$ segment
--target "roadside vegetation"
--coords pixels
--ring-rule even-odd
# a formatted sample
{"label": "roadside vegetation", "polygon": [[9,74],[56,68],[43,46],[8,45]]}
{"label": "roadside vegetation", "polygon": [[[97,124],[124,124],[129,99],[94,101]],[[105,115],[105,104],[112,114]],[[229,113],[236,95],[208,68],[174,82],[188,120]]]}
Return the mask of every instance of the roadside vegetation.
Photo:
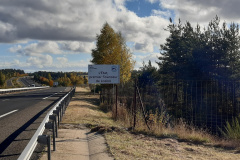
{"label": "roadside vegetation", "polygon": [[[112,118],[116,120],[117,126],[120,125],[128,132],[121,132],[114,135],[111,131],[105,135],[110,145],[110,149],[114,155],[120,154],[118,150],[123,153],[120,159],[137,159],[143,157],[147,158],[150,153],[143,150],[139,152],[138,147],[145,145],[138,141],[133,148],[129,148],[134,141],[132,137],[137,137],[140,135],[163,139],[169,138],[177,143],[182,142],[187,142],[187,144],[209,146],[211,151],[216,149],[215,147],[236,149],[238,154],[239,146],[239,130],[238,115],[240,114],[239,107],[238,93],[240,89],[238,81],[240,77],[239,73],[240,65],[240,45],[239,26],[232,22],[229,26],[224,22],[220,25],[220,18],[216,16],[203,30],[198,24],[195,28],[187,21],[184,25],[179,18],[179,23],[174,23],[170,18],[170,23],[166,29],[170,33],[165,43],[160,45],[161,48],[159,56],[158,68],[154,67],[150,61],[137,71],[132,70],[133,67],[126,68],[128,77],[125,81],[121,81],[118,90],[118,102],[119,106],[116,114],[115,105],[116,101],[111,93],[114,92],[109,85],[100,85],[96,88],[100,94],[100,107],[102,111],[110,111]],[[117,34],[107,23],[104,24],[100,35],[97,35],[97,45],[96,49],[92,50],[93,64],[121,64],[121,60],[115,61],[119,54],[123,53],[118,45],[125,47],[123,40],[117,41],[123,35]],[[131,61],[131,53],[128,52],[129,57],[122,62],[128,62],[129,66],[134,65],[134,61]],[[213,159],[232,159],[218,153]],[[186,159],[188,158],[175,155],[177,158],[172,159]],[[210,158],[202,155],[201,159],[208,159]],[[185,149],[190,152],[195,150],[191,148]],[[116,142],[111,141],[111,135]],[[120,75],[125,73],[123,68]],[[192,159],[196,159],[192,154]],[[133,151],[138,148],[136,153]],[[134,158],[131,157],[133,152]],[[122,138],[120,134],[124,135]],[[123,157],[127,155],[128,158]]]}
{"label": "roadside vegetation", "polygon": [[46,72],[40,71],[32,74],[30,74],[34,76],[34,80],[44,85],[48,85],[52,87],[54,84],[54,82],[57,82],[58,84],[58,86],[74,86],[86,84],[88,83],[87,77],[87,73],[83,72],[64,72],[66,73],[60,72]]}
{"label": "roadside vegetation", "polygon": [[109,152],[118,160],[131,159],[171,159],[175,160],[190,159],[198,159],[207,160],[211,159],[234,160],[239,158],[240,154],[239,142],[233,141],[220,140],[204,131],[195,129],[188,126],[183,122],[179,122],[175,127],[169,127],[157,125],[153,123],[151,126],[151,131],[149,131],[144,122],[139,122],[134,131],[131,127],[130,122],[126,115],[127,114],[125,110],[119,110],[118,120],[116,122],[111,111],[106,112],[105,105],[99,103],[99,95],[94,95],[89,88],[83,88],[77,87],[76,92],[69,105],[65,113],[61,126],[64,127],[64,124],[70,124],[74,125],[83,124],[90,128],[94,132],[104,133],[109,148]]}
{"label": "roadside vegetation", "polygon": [[17,69],[0,69],[0,88],[7,88],[7,80],[13,77],[15,77],[15,79],[13,79],[12,84],[13,82],[13,87],[17,87],[21,86],[17,83],[17,78],[20,77],[29,75],[27,74],[22,70],[18,69]]}
{"label": "roadside vegetation", "polygon": [[19,77],[28,76],[33,76],[34,81],[35,81],[43,85],[47,85],[52,87],[54,85],[54,81],[58,83],[58,86],[72,86],[83,85],[88,83],[87,74],[86,72],[50,72],[40,71],[32,73],[26,74],[23,70],[17,69],[3,69],[1,70],[0,71],[0,88],[8,88],[10,87],[6,85],[7,81],[8,80],[12,77],[11,82],[14,88],[21,87],[21,86],[17,81],[17,80]]}

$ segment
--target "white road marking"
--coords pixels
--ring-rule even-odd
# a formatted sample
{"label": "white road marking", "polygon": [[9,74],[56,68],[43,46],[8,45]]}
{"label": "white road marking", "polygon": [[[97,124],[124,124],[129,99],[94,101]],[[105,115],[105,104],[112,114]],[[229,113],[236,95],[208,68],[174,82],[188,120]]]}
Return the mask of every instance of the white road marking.
{"label": "white road marking", "polygon": [[9,99],[6,99],[2,100],[3,102],[6,101],[11,100]]}
{"label": "white road marking", "polygon": [[12,111],[7,113],[0,116],[0,118],[1,118],[8,115],[13,113],[19,110],[14,110]]}
{"label": "white road marking", "polygon": [[50,98],[51,97],[56,94],[57,94],[59,93],[55,93],[47,97],[43,98],[44,99]]}

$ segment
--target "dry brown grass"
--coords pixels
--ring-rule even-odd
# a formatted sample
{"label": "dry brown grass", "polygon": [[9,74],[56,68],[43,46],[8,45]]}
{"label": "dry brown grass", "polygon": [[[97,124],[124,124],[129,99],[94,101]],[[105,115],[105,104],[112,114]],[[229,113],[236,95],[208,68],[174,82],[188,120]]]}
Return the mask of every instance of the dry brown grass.
{"label": "dry brown grass", "polygon": [[117,160],[141,159],[141,160],[145,159],[148,160],[152,159],[153,160],[194,160],[235,160],[240,159],[240,155],[236,151],[230,150],[225,150],[221,148],[217,148],[210,145],[209,146],[205,145],[196,145],[192,143],[186,142],[179,142],[178,140],[171,138],[164,138],[160,139],[160,138],[151,137],[140,134],[136,135],[125,132],[112,132],[110,133],[106,133],[106,138],[109,145],[112,153]]}
{"label": "dry brown grass", "polygon": [[[120,131],[106,132],[105,136],[111,152],[115,158],[120,160],[125,159],[162,159],[181,160],[185,159],[216,160],[233,160],[240,159],[240,152],[236,148],[232,148],[233,143],[229,141],[218,141],[213,137],[207,134],[204,131],[195,129],[185,125],[184,122],[180,122],[173,128],[167,128],[162,125],[151,124],[151,131],[148,130],[144,122],[139,116],[135,130],[135,134],[129,132],[124,129],[131,126],[131,117],[124,107],[118,107],[118,121],[114,121],[111,113],[105,113],[99,109],[98,100],[99,96],[90,94],[88,89],[81,88],[77,88],[77,91],[71,102],[64,116],[63,123],[84,124],[89,124],[109,127],[113,126],[121,129]],[[228,149],[224,149],[224,147],[228,147]]]}
{"label": "dry brown grass", "polygon": [[62,123],[81,124],[101,125],[107,126],[111,126],[115,124],[111,117],[111,113],[105,113],[99,109],[98,103],[99,95],[94,95],[90,93],[88,88],[81,88],[77,87],[75,95],[72,99],[69,105],[71,107],[68,107],[64,116],[63,119]]}

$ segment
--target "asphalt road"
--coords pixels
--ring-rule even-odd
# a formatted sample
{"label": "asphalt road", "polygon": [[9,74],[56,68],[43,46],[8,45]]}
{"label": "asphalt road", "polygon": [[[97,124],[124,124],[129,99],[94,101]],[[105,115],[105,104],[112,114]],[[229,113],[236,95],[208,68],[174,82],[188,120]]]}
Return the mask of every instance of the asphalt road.
{"label": "asphalt road", "polygon": [[71,88],[59,87],[52,87],[54,88],[43,89],[32,91],[12,94],[4,95],[0,95],[0,160],[16,160],[20,155],[27,144],[41,123],[43,119],[47,113],[55,103],[67,93]]}
{"label": "asphalt road", "polygon": [[13,87],[12,80],[16,79],[14,78],[16,77],[11,77],[13,78],[8,79],[6,85],[7,83],[7,88],[9,88]]}

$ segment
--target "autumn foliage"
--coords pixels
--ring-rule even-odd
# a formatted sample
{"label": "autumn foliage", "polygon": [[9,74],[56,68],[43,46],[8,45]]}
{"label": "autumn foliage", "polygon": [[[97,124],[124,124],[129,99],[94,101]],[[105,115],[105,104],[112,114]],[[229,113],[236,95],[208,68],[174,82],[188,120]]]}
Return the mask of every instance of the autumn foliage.
{"label": "autumn foliage", "polygon": [[40,77],[38,80],[43,84],[48,85],[51,87],[55,86],[54,85],[54,82],[58,82],[58,86],[75,86],[83,84],[87,84],[87,78],[85,76],[79,75],[76,73],[68,73],[70,74],[65,73],[64,76],[63,76],[53,79],[50,73],[46,74],[48,78],[41,76]]}
{"label": "autumn foliage", "polygon": [[132,54],[127,47],[124,39],[121,34],[122,33],[116,33],[111,27],[108,23],[105,23],[101,31],[101,34],[97,36],[96,48],[92,50],[92,55],[93,59],[91,61],[92,63],[97,64],[116,64],[120,65],[120,77],[121,83],[124,83],[131,79],[131,71],[133,70],[135,62],[132,57]]}

